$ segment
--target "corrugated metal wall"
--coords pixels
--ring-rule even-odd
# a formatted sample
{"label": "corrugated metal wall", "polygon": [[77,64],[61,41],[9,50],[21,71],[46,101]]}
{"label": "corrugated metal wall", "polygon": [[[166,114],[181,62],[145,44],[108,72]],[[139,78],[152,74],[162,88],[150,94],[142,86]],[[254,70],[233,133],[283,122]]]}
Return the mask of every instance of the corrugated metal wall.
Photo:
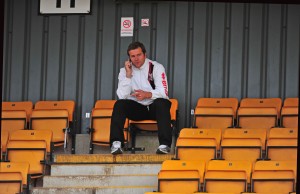
{"label": "corrugated metal wall", "polygon": [[[177,98],[180,104],[180,127],[190,126],[190,109],[194,107],[199,97],[235,97],[239,99],[247,97],[295,97],[299,95],[300,15],[300,5],[225,3],[189,2],[126,2],[122,3],[111,0],[92,0],[92,15],[56,15],[46,16],[38,15],[39,0],[5,0],[5,9],[4,56],[3,79],[3,101],[15,101],[30,100],[34,102],[41,100],[61,100],[68,99],[75,100],[77,105],[78,132],[85,133],[85,129],[89,124],[89,120],[85,118],[85,113],[90,112],[96,100],[101,99],[116,99],[117,74],[127,58],[126,51],[128,44],[134,40],[142,41],[146,46],[149,58],[156,60],[164,65],[168,76],[170,97]],[[134,17],[135,22],[134,37],[120,37],[120,25],[121,17]],[[141,27],[140,22],[142,18],[150,18],[150,27]]]}

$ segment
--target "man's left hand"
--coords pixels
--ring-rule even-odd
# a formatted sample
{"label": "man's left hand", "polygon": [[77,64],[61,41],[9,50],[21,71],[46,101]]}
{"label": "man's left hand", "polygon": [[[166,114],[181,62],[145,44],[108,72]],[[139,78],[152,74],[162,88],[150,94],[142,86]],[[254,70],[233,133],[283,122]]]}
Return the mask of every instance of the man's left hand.
{"label": "man's left hand", "polygon": [[141,101],[145,99],[150,98],[152,97],[152,93],[151,92],[147,92],[142,90],[135,90],[135,92],[131,95],[136,97],[138,101]]}

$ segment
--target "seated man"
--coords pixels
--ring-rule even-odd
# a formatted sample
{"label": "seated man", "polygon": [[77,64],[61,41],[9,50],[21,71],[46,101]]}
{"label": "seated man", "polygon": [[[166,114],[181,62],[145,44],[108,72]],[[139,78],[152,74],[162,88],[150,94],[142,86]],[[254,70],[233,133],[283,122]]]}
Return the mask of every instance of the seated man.
{"label": "seated man", "polygon": [[111,152],[113,154],[122,154],[123,152],[122,148],[124,145],[124,137],[123,130],[126,118],[136,121],[147,120],[157,120],[158,130],[159,146],[156,152],[158,154],[166,154],[170,152],[170,148],[172,141],[172,134],[170,110],[171,104],[168,97],[168,85],[164,67],[160,64],[154,61],[149,60],[146,56],[146,51],[144,45],[139,42],[133,42],[128,47],[127,52],[129,59],[125,63],[125,67],[120,69],[118,80],[117,94],[119,98],[115,104],[114,109],[112,114],[110,134]]}

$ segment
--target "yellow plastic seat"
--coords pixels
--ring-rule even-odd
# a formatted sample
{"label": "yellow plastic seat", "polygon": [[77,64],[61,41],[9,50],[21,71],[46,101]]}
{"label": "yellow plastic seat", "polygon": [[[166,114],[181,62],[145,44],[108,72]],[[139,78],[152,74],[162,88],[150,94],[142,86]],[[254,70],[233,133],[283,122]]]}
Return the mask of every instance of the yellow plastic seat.
{"label": "yellow plastic seat", "polygon": [[45,168],[46,150],[47,146],[45,141],[43,140],[9,140],[7,147],[6,161],[13,162],[21,162],[30,163],[29,172],[31,178],[39,178],[43,176],[45,172]]}
{"label": "yellow plastic seat", "polygon": [[278,126],[278,120],[280,117],[280,113],[282,102],[280,98],[245,98],[241,100],[239,109],[238,110],[238,126],[242,128],[262,128],[269,129],[269,128]]}
{"label": "yellow plastic seat", "polygon": [[186,160],[197,160],[208,161],[212,159],[216,159],[218,156],[218,150],[219,150],[222,131],[221,129],[209,129],[183,128],[180,132],[179,136],[176,143],[175,152],[175,156],[177,159]]}
{"label": "yellow plastic seat", "polygon": [[[0,169],[0,173],[8,173],[6,174],[15,173],[20,173],[22,177],[22,183],[21,190],[25,189],[28,191],[29,191],[30,177],[28,176],[29,170],[29,163],[15,162],[1,162],[0,165],[1,165]],[[5,190],[0,190],[0,191],[4,191]],[[20,178],[16,179],[19,180],[19,179]],[[5,180],[5,177],[4,178]]]}
{"label": "yellow plastic seat", "polygon": [[251,175],[252,167],[252,163],[249,161],[237,161],[217,160],[209,161],[206,170],[204,180],[204,191],[209,193],[212,192],[230,192],[237,193],[246,192],[249,184]]}
{"label": "yellow plastic seat", "polygon": [[27,119],[27,123],[29,121],[30,117],[33,107],[33,103],[30,101],[20,101],[18,102],[2,102],[2,111],[25,111]]}
{"label": "yellow plastic seat", "polygon": [[291,160],[295,161],[297,160],[297,156],[298,136],[298,129],[288,128],[271,128],[268,136],[266,148],[266,156],[268,159],[275,160]]}
{"label": "yellow plastic seat", "polygon": [[[110,144],[110,131],[111,119],[114,105],[116,101],[117,100],[97,100],[91,114],[90,127],[88,131],[90,135],[90,140],[89,153],[92,154],[94,149],[94,145],[107,146],[111,145]],[[129,139],[128,124],[128,120],[126,120],[124,127],[124,134],[125,144],[128,143]]]}
{"label": "yellow plastic seat", "polygon": [[191,161],[171,160],[167,160],[163,162],[162,167],[158,175],[158,192],[177,193],[192,193],[200,191],[201,187],[201,182],[203,182],[203,176],[205,168],[205,161]]}
{"label": "yellow plastic seat", "polygon": [[23,192],[22,185],[22,176],[20,172],[1,172],[0,170],[0,190],[1,194],[8,194],[21,193]]}
{"label": "yellow plastic seat", "polygon": [[285,193],[294,192],[295,190],[296,167],[297,165],[296,161],[257,161],[255,164],[254,169],[252,174],[251,185],[251,192],[259,192],[280,193]]}
{"label": "yellow plastic seat", "polygon": [[196,128],[219,128],[224,129],[229,127],[233,127],[235,124],[236,112],[238,105],[238,100],[235,98],[199,98],[195,109],[194,116],[193,127]]}
{"label": "yellow plastic seat", "polygon": [[281,111],[281,127],[290,128],[298,128],[298,123],[299,105],[299,98],[287,98],[284,100],[284,104]]}
{"label": "yellow plastic seat", "polygon": [[[131,153],[135,153],[135,151],[143,151],[146,149],[143,147],[137,147],[135,146],[136,142],[135,143],[136,135],[136,134],[138,130],[145,131],[155,132],[158,130],[157,123],[155,120],[149,120],[137,121],[129,120],[129,124],[131,141],[131,147],[126,149],[127,150],[131,150]],[[171,116],[171,122],[170,124],[172,128],[175,133],[176,138],[177,138],[178,130],[178,100],[173,98],[168,100],[171,102],[170,114]]]}

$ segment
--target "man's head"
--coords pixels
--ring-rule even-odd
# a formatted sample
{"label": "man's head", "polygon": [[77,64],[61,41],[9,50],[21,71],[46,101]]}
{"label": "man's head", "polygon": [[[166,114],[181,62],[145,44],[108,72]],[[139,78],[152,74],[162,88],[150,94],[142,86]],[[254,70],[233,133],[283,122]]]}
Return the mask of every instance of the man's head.
{"label": "man's head", "polygon": [[127,53],[132,63],[136,68],[140,68],[144,63],[146,58],[146,50],[143,44],[139,42],[133,42],[128,46]]}

